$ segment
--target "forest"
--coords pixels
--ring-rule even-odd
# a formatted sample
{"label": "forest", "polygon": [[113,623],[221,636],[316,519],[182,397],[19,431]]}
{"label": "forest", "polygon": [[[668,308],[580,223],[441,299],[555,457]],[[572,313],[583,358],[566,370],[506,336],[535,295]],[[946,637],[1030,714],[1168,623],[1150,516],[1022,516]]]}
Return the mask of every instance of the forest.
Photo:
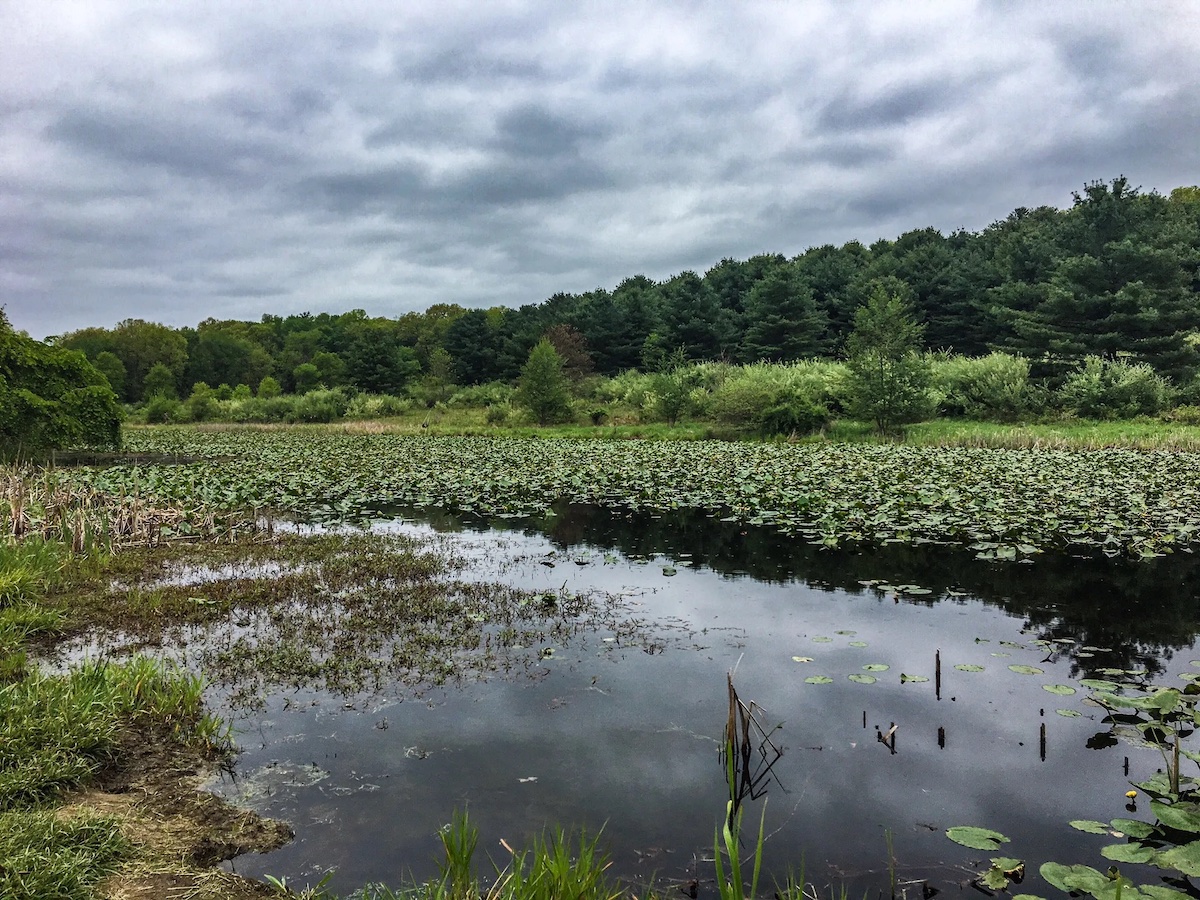
{"label": "forest", "polygon": [[83,352],[127,405],[200,394],[220,401],[312,392],[319,389],[398,397],[433,406],[463,387],[516,383],[539,341],[548,340],[573,385],[590,376],[611,378],[634,369],[649,373],[715,361],[733,365],[846,359],[857,312],[878,292],[899,300],[916,325],[917,350],[941,359],[1019,358],[1033,384],[1056,390],[1088,367],[1118,364],[1152,374],[1192,403],[1200,355],[1200,187],[1179,187],[1167,195],[1142,191],[1120,178],[1086,184],[1068,208],[1021,208],[978,232],[918,229],[891,240],[812,247],[791,258],[776,253],[721,260],[702,274],[688,270],[660,282],[635,274],[613,288],[555,295],[517,308],[469,309],[441,302],[397,318],[373,317],[360,308],[339,314],[263,315],[260,322],[206,319],[194,327],[175,328],[131,318],[108,329],[94,326],[50,339],[50,344]]}

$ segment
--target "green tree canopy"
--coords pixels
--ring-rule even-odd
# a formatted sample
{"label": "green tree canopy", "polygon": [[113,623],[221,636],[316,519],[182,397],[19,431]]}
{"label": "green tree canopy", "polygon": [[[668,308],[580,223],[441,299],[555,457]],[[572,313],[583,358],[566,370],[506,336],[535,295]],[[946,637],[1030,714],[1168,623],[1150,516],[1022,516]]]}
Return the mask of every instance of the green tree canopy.
{"label": "green tree canopy", "polygon": [[563,370],[563,361],[548,339],[543,339],[531,351],[521,374],[520,385],[516,397],[518,403],[530,412],[540,426],[568,420],[571,414],[569,381]]}
{"label": "green tree canopy", "polygon": [[1194,373],[1200,358],[1187,336],[1200,327],[1200,314],[1192,284],[1200,259],[1194,229],[1187,226],[1183,215],[1185,204],[1171,202],[1154,193],[1143,196],[1122,176],[1111,183],[1093,182],[1076,194],[1073,208],[1060,216],[1050,237],[1053,243],[1042,251],[1048,256],[1048,271],[1020,294],[1006,286],[1006,293],[1020,297],[1004,311],[1014,333],[1009,346],[1043,363],[1046,372],[1063,374],[1089,356],[1148,363],[1158,372],[1183,382]]}
{"label": "green tree canopy", "polygon": [[39,455],[50,450],[85,445],[116,447],[120,444],[121,408],[105,377],[90,364],[82,352],[46,345],[14,330],[0,308],[0,456],[9,459]]}
{"label": "green tree canopy", "polygon": [[911,307],[903,293],[903,283],[880,281],[875,284],[868,300],[856,313],[854,329],[846,343],[849,374],[850,411],[853,416],[873,422],[879,432],[887,431],[899,424],[919,420],[933,412],[929,394],[931,375],[929,366],[920,353],[923,329],[914,319]]}
{"label": "green tree canopy", "polygon": [[811,289],[795,265],[777,269],[755,284],[746,295],[744,313],[746,328],[740,355],[744,361],[790,361],[819,355],[827,348],[826,329],[829,319],[818,307]]}

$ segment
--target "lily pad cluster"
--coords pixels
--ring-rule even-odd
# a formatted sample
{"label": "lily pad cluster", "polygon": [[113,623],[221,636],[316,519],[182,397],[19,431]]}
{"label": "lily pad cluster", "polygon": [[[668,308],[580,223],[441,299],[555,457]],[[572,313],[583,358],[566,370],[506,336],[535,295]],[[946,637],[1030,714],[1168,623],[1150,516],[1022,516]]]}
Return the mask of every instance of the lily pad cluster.
{"label": "lily pad cluster", "polygon": [[218,509],[273,509],[316,520],[347,520],[390,506],[444,507],[490,515],[544,515],[559,500],[641,510],[704,509],[721,518],[774,528],[824,546],[938,543],[972,548],[983,558],[1016,559],[1055,549],[1149,558],[1196,544],[1200,535],[1200,454],[1144,451],[1009,450],[871,445],[784,445],[706,441],[661,442],[344,434],[326,430],[207,432],[168,428],[133,430],[127,448],[160,460],[176,454],[179,464],[150,463],[77,470],[62,475],[110,494],[163,498]]}

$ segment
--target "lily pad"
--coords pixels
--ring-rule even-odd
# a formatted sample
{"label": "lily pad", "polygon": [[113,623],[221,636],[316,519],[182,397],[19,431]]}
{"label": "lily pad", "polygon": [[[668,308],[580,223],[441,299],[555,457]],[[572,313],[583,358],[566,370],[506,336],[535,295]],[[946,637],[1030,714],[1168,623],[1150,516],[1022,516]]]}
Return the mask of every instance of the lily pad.
{"label": "lily pad", "polygon": [[827,643],[832,642],[832,638],[825,636],[819,636],[814,636],[811,640],[818,643]]}
{"label": "lily pad", "polygon": [[1149,823],[1138,820],[1134,820],[1122,818],[1116,818],[1111,821],[1111,827],[1115,830],[1133,838],[1140,839],[1146,838],[1155,832],[1156,828]]}
{"label": "lily pad", "polygon": [[808,684],[820,685],[825,684],[831,684],[834,680],[827,676],[821,675],[816,676],[811,676],[804,679],[804,682]]}
{"label": "lily pad", "polygon": [[792,660],[798,663],[806,663],[814,661],[814,658],[805,656],[793,656]]}
{"label": "lily pad", "polygon": [[867,664],[862,667],[864,671],[871,672],[880,672],[889,670],[890,666],[886,664]]}
{"label": "lily pad", "polygon": [[1081,713],[1075,710],[1069,709],[1056,709],[1055,712],[1060,716],[1070,718],[1082,717]]}
{"label": "lily pad", "polygon": [[670,566],[663,566],[662,570],[662,574],[669,577],[677,574],[677,568]]}
{"label": "lily pad", "polygon": [[1021,664],[1013,664],[1008,666],[1010,670],[1018,674],[1029,675],[1039,675],[1044,674],[1043,670],[1033,666]]}
{"label": "lily pad", "polygon": [[848,646],[858,648],[864,648],[868,646],[867,642],[859,640],[848,642]]}
{"label": "lily pad", "polygon": [[930,681],[928,677],[919,675],[909,675],[902,672],[900,678],[901,683],[922,683]]}
{"label": "lily pad", "polygon": [[1108,824],[1094,820],[1084,820],[1079,819],[1072,820],[1068,823],[1072,828],[1086,833],[1095,834],[1109,834],[1109,828]]}
{"label": "lily pad", "polygon": [[1056,695],[1065,696],[1072,695],[1077,693],[1076,689],[1067,685],[1057,684],[1045,684],[1041,687],[1046,691]]}
{"label": "lily pad", "polygon": [[1200,876],[1200,841],[1193,842],[1179,846],[1157,853],[1155,857],[1155,865],[1165,868],[1174,868],[1189,876]]}
{"label": "lily pad", "polygon": [[981,672],[985,671],[985,667],[973,664],[957,664],[953,667],[958,671],[967,672]]}
{"label": "lily pad", "polygon": [[946,830],[946,836],[956,843],[969,848],[986,851],[993,851],[998,850],[1001,844],[1009,842],[1009,838],[1000,833],[990,829],[973,826],[957,826]]}
{"label": "lily pad", "polygon": [[855,673],[848,676],[850,681],[861,684],[871,684],[876,683],[877,679],[873,676],[859,673]]}

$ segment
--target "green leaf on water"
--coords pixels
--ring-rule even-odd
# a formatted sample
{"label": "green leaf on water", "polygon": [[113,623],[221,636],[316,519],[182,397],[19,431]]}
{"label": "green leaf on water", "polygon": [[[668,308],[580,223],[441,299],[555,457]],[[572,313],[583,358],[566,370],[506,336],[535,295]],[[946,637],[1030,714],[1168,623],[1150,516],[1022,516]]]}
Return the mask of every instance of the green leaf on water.
{"label": "green leaf on water", "polygon": [[1154,864],[1161,868],[1173,868],[1189,876],[1200,876],[1200,840],[1157,853],[1154,859]]}
{"label": "green leaf on water", "polygon": [[1033,666],[1021,664],[1013,664],[1008,666],[1010,670],[1018,674],[1029,675],[1039,675],[1044,674],[1043,670]]}
{"label": "green leaf on water", "polygon": [[985,667],[973,664],[957,664],[953,667],[957,670],[964,672],[981,672],[985,671]]}
{"label": "green leaf on water", "polygon": [[848,646],[853,647],[860,648],[864,648],[868,646],[867,642],[859,640],[848,642]]}
{"label": "green leaf on water", "polygon": [[853,630],[838,630],[834,633],[843,636],[854,636],[857,632]]}
{"label": "green leaf on water", "polygon": [[677,574],[676,568],[671,566],[663,566],[662,570],[662,574],[669,577]]}
{"label": "green leaf on water", "polygon": [[825,636],[819,636],[814,636],[811,640],[818,643],[825,643],[832,642],[832,638]]}
{"label": "green leaf on water", "polygon": [[1070,718],[1081,717],[1081,713],[1075,710],[1069,709],[1056,709],[1055,712],[1061,716]]}
{"label": "green leaf on water", "polygon": [[1064,696],[1071,695],[1077,693],[1076,689],[1067,685],[1057,684],[1043,684],[1042,689],[1053,694]]}
{"label": "green leaf on water", "polygon": [[1101,855],[1112,861],[1128,863],[1148,863],[1152,861],[1155,855],[1156,851],[1152,848],[1139,843],[1110,844],[1100,849]]}
{"label": "green leaf on water", "polygon": [[862,667],[864,671],[871,672],[880,672],[889,670],[890,666],[886,664],[867,664]]}
{"label": "green leaf on water", "polygon": [[792,656],[793,661],[800,663],[806,663],[814,661],[814,658],[805,656]]}
{"label": "green leaf on water", "polygon": [[916,683],[922,683],[930,681],[928,677],[919,675],[909,675],[902,672],[900,678],[901,683],[905,683],[909,682]]}
{"label": "green leaf on water", "polygon": [[804,679],[804,683],[817,685],[822,684],[829,684],[833,682],[833,679],[827,676],[821,675],[816,676],[811,676]]}
{"label": "green leaf on water", "polygon": [[1109,830],[1109,826],[1105,823],[1093,820],[1072,820],[1068,824],[1077,830],[1093,834],[1108,834]]}
{"label": "green leaf on water", "polygon": [[1155,832],[1156,828],[1152,825],[1143,821],[1121,818],[1117,818],[1112,820],[1110,824],[1112,829],[1125,835],[1138,839],[1146,838]]}
{"label": "green leaf on water", "polygon": [[1009,838],[998,832],[989,829],[973,826],[957,826],[949,828],[946,832],[946,836],[960,845],[973,849],[988,851],[998,850],[1001,844],[1009,842]]}
{"label": "green leaf on water", "polygon": [[877,679],[873,676],[859,673],[855,673],[848,676],[849,680],[856,683],[865,684],[871,684],[876,683]]}
{"label": "green leaf on water", "polygon": [[1110,878],[1095,869],[1085,865],[1066,865],[1054,862],[1047,862],[1040,867],[1039,872],[1044,880],[1063,891],[1081,891],[1087,893],[1102,889],[1108,885]]}
{"label": "green leaf on water", "polygon": [[981,881],[986,887],[999,891],[1005,890],[1012,880],[1021,881],[1024,876],[1024,864],[1022,860],[1014,858],[997,857],[991,859],[991,866],[981,877]]}
{"label": "green leaf on water", "polygon": [[1151,898],[1151,900],[1189,900],[1190,895],[1164,885],[1159,885],[1141,885],[1139,889],[1145,895]]}
{"label": "green leaf on water", "polygon": [[1166,804],[1158,800],[1152,800],[1150,806],[1153,813],[1163,824],[1171,828],[1195,833],[1200,831],[1200,804],[1192,802],[1179,802],[1171,804]]}

